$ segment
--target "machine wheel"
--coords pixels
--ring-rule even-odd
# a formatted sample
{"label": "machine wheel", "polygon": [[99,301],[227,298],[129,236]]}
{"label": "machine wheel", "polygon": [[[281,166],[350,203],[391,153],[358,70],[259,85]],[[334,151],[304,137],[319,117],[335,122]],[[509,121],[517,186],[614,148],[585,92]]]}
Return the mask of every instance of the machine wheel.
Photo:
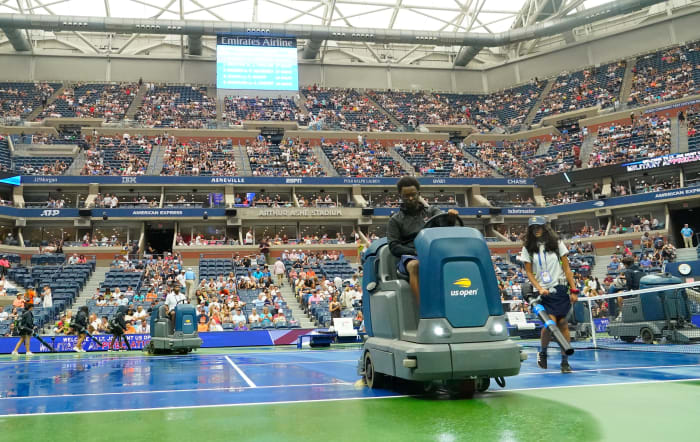
{"label": "machine wheel", "polygon": [[154,346],[152,342],[149,342],[149,343],[146,348],[146,350],[147,354],[151,355],[155,354],[155,350]]}
{"label": "machine wheel", "polygon": [[485,392],[490,386],[490,378],[486,377],[481,377],[483,378],[478,378],[476,382],[476,391],[480,392],[481,393]]}
{"label": "machine wheel", "polygon": [[624,342],[629,343],[633,343],[636,339],[636,337],[634,336],[620,336],[619,338]]}
{"label": "machine wheel", "polygon": [[466,398],[471,398],[473,397],[477,387],[477,379],[465,379],[463,380],[453,382],[450,386],[452,391],[456,393],[459,397]]}
{"label": "machine wheel", "polygon": [[654,335],[653,331],[649,328],[645,327],[640,330],[640,336],[644,344],[653,344],[654,339]]}
{"label": "machine wheel", "polygon": [[375,371],[375,368],[372,360],[371,353],[367,351],[364,357],[364,376],[367,386],[371,389],[377,388],[381,388],[384,384],[386,379],[386,375]]}

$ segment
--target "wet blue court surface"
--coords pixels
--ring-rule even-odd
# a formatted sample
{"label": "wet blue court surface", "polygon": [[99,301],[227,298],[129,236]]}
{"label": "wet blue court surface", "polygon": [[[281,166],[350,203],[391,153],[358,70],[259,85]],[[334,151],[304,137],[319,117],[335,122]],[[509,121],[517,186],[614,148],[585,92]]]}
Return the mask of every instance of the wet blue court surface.
{"label": "wet blue court surface", "polygon": [[[236,405],[391,397],[399,394],[388,390],[370,390],[360,384],[356,369],[361,350],[262,351],[253,353],[233,353],[146,357],[137,353],[127,354],[44,355],[27,358],[3,359],[0,364],[0,416],[45,413],[59,413]],[[508,390],[581,387],[585,386],[700,379],[700,355],[628,351],[580,350],[569,360],[575,373],[562,375],[559,371],[559,354],[550,350],[549,370],[540,370],[535,363],[534,350],[528,349],[529,359],[524,362],[520,376],[508,378],[505,390],[494,384],[486,395]]]}

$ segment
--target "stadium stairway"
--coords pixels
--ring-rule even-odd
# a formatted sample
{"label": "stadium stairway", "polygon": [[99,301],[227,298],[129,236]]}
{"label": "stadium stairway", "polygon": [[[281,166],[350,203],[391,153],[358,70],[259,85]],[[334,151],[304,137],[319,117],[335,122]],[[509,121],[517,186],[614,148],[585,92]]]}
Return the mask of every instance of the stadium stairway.
{"label": "stadium stairway", "polygon": [[377,103],[372,97],[367,94],[363,92],[362,96],[368,99],[369,102],[383,114],[388,117],[391,122],[398,128],[405,128],[405,126],[388,111]]}
{"label": "stadium stairway", "polygon": [[671,123],[672,131],[672,146],[671,153],[687,153],[689,150],[689,146],[687,132],[687,125],[681,127],[678,120],[677,116],[673,118]]}
{"label": "stadium stairway", "polygon": [[291,309],[293,318],[299,321],[300,327],[306,329],[316,328],[314,323],[306,313],[302,309],[300,303],[296,299],[291,286],[287,279],[284,284],[280,289],[282,296],[287,302],[288,307]]}
{"label": "stadium stairway", "polygon": [[75,176],[80,175],[80,173],[85,164],[86,160],[85,151],[80,150],[68,169],[66,170],[65,175],[71,176]]}
{"label": "stadium stairway", "polygon": [[591,134],[589,133],[583,140],[580,152],[579,158],[581,162],[583,168],[588,168],[588,164],[590,156],[593,151],[594,147],[594,143],[596,139],[596,134]]}
{"label": "stadium stairway", "polygon": [[[76,315],[78,308],[84,305],[87,305],[87,301],[91,299],[96,290],[105,279],[107,271],[109,271],[109,267],[96,267],[96,268],[77,297],[74,301],[71,310],[73,315]],[[54,323],[50,321],[43,327],[42,334],[48,335],[52,335]],[[65,311],[58,314],[61,315],[65,313]]]}
{"label": "stadium stairway", "polygon": [[399,163],[404,171],[410,175],[416,175],[420,173],[419,171],[416,171],[414,167],[403,157],[392,147],[387,147],[387,151],[393,159]]}
{"label": "stadium stairway", "polygon": [[626,69],[624,74],[623,79],[622,85],[620,91],[620,104],[621,102],[626,110],[627,108],[628,98],[629,98],[631,91],[634,76],[633,69],[636,63],[636,58],[633,58],[626,60]]}
{"label": "stadium stairway", "polygon": [[142,103],[146,92],[148,88],[144,82],[139,89],[136,96],[132,102],[130,106],[125,115],[125,119],[133,120],[135,115]]}
{"label": "stadium stairway", "polygon": [[611,261],[610,255],[598,255],[594,258],[596,258],[595,264],[591,272],[591,278],[598,278],[598,280],[602,282],[605,278],[607,274],[607,268]]}
{"label": "stadium stairway", "polygon": [[533,105],[529,113],[526,118],[521,125],[521,129],[527,129],[531,125],[535,118],[544,98],[548,95],[552,88],[554,84],[555,79],[548,79],[547,83],[539,95],[536,101]]}
{"label": "stadium stairway", "polygon": [[146,174],[149,175],[160,175],[163,166],[164,160],[164,149],[163,145],[159,144],[153,147],[149,161]]}
{"label": "stadium stairway", "polygon": [[[54,92],[47,101],[47,106],[51,104],[56,100],[58,96],[62,94],[64,90],[67,86],[65,83],[63,86],[56,90]],[[32,111],[25,119],[25,121],[34,121],[44,109],[44,107],[39,106]]]}
{"label": "stadium stairway", "polygon": [[336,170],[320,146],[321,145],[313,145],[312,148],[314,155],[318,158],[321,165],[323,169],[329,177],[335,177],[340,176]]}
{"label": "stadium stairway", "polygon": [[697,248],[693,247],[694,248],[678,248],[676,251],[676,262],[682,262],[695,261],[698,259],[698,255]]}
{"label": "stadium stairway", "polygon": [[108,267],[97,267],[90,278],[86,281],[85,285],[74,302],[71,310],[74,316],[77,312],[78,308],[84,305],[87,305],[87,301],[92,298],[96,291],[96,289],[100,287],[100,283],[105,282],[106,275],[110,268]]}
{"label": "stadium stairway", "polygon": [[239,146],[234,146],[234,156],[239,176],[252,176],[252,170],[245,146]]}
{"label": "stadium stairway", "polygon": [[298,94],[294,97],[294,101],[297,106],[301,112],[305,115],[310,115],[310,113],[304,102],[303,96]]}
{"label": "stadium stairway", "polygon": [[503,176],[502,174],[488,164],[482,161],[482,160],[466,150],[467,149],[463,149],[463,150],[465,154],[465,158],[469,158],[475,163],[480,164],[485,168],[492,171],[491,173],[493,177],[500,178],[504,177]]}
{"label": "stadium stairway", "polygon": [[537,156],[541,156],[547,154],[550,148],[552,143],[551,142],[545,142],[541,143],[537,150],[535,154]]}

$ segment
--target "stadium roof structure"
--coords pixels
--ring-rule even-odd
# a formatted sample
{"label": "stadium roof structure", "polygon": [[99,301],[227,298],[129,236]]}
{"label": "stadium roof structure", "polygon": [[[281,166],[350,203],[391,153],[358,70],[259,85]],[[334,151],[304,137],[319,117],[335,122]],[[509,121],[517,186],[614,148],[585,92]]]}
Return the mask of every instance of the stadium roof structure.
{"label": "stadium roof structure", "polygon": [[118,55],[133,56],[157,54],[187,57],[214,57],[216,32],[256,32],[295,35],[300,41],[300,59],[324,62],[358,62],[372,64],[473,67],[497,65],[529,54],[554,49],[583,40],[617,32],[643,24],[654,17],[671,15],[700,7],[700,0],[331,0],[0,0],[0,28],[4,34],[0,39],[0,52],[23,51],[100,55]]}

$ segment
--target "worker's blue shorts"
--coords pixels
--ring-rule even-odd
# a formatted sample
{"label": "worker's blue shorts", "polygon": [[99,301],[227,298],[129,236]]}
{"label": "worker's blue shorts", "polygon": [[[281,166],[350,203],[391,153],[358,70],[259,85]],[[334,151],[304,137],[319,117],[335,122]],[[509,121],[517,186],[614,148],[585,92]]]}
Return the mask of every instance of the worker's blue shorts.
{"label": "worker's blue shorts", "polygon": [[407,265],[410,261],[418,259],[416,255],[402,255],[398,263],[397,267],[397,271],[401,274],[408,276],[409,274],[407,270]]}
{"label": "worker's blue shorts", "polygon": [[551,293],[541,298],[541,305],[544,307],[547,314],[552,315],[559,319],[566,317],[571,308],[571,304],[569,294],[569,288],[565,285],[556,285],[556,293]]}

